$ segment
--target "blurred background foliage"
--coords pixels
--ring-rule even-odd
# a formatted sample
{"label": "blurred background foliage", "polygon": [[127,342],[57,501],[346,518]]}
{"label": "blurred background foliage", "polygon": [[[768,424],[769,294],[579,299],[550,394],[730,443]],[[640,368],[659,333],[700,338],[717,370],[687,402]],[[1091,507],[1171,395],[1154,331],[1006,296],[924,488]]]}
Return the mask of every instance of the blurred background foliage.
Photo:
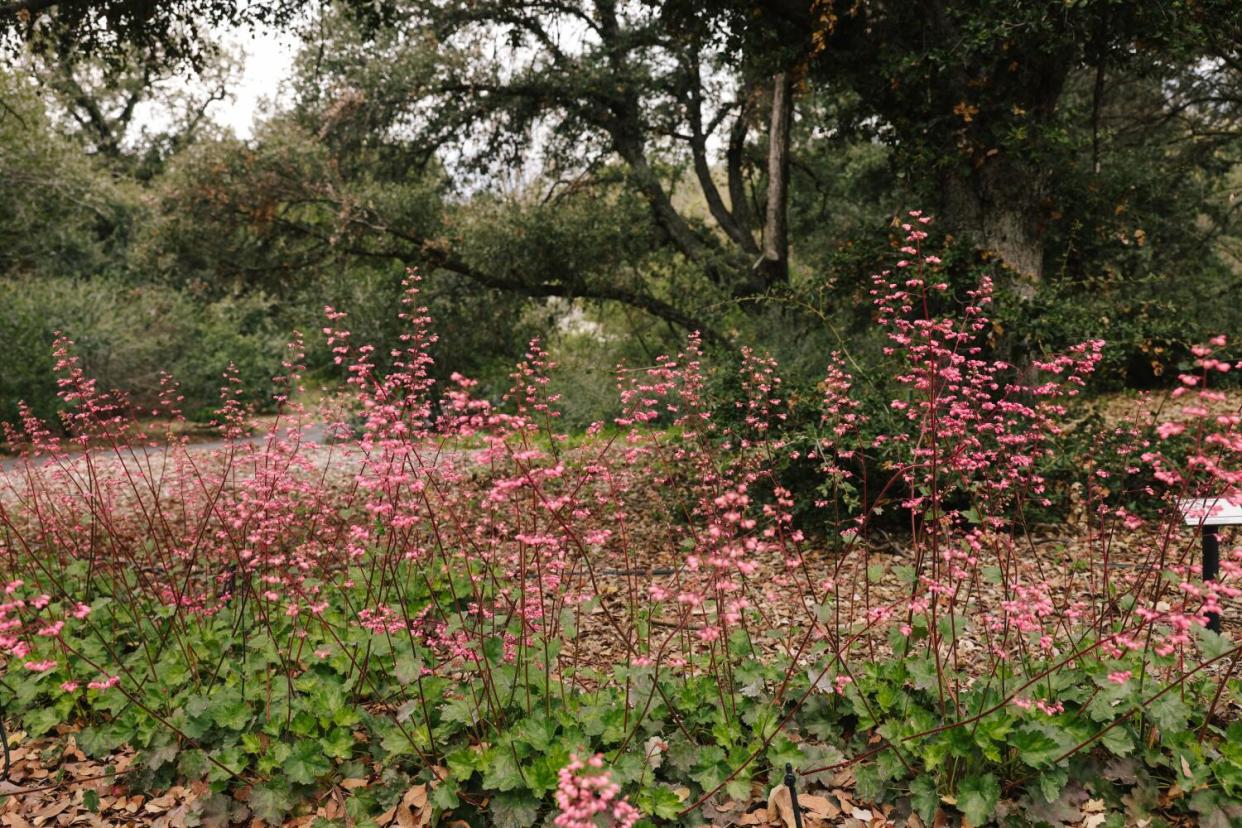
{"label": "blurred background foliage", "polygon": [[[843,352],[868,395],[882,401],[880,342],[871,322],[870,275],[899,259],[894,225],[910,207],[932,212],[947,281],[964,292],[986,273],[1002,286],[993,346],[1020,361],[1089,337],[1109,341],[1096,391],[1167,385],[1194,342],[1239,328],[1241,301],[1242,22],[1233,3],[1096,0],[1018,4],[989,0],[926,3],[741,0],[720,3],[496,2],[252,3],[252,20],[216,0],[98,3],[15,3],[0,27],[8,51],[0,76],[0,418],[13,419],[21,399],[44,417],[56,411],[49,344],[58,330],[74,338],[90,371],[143,406],[153,402],[162,369],[181,379],[189,413],[208,418],[225,366],[235,362],[261,409],[291,331],[307,332],[311,372],[325,384],[341,378],[317,334],[325,304],[348,312],[357,342],[373,341],[383,355],[395,341],[400,284],[407,267],[418,267],[439,334],[436,371],[479,377],[483,393],[497,399],[531,336],[542,337],[559,364],[568,425],[576,428],[613,414],[616,365],[646,365],[702,330],[710,358],[727,365],[743,342],[777,356],[798,398],[813,401],[829,351]],[[211,120],[236,83],[239,59],[211,41],[212,26],[239,23],[294,29],[303,43],[281,104],[265,112],[250,137],[238,138]]]}

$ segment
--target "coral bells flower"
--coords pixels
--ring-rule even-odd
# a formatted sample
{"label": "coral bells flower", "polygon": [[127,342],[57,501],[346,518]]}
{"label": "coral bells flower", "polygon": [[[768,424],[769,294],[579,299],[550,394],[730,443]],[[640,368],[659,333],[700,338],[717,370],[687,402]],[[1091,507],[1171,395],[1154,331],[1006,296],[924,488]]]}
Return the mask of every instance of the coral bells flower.
{"label": "coral bells flower", "polygon": [[[584,763],[576,756],[571,755],[569,764],[559,771],[559,784],[556,797],[559,812],[553,823],[560,828],[600,828],[603,824],[619,828],[630,828],[639,819],[639,812],[623,797],[619,797],[620,786],[611,781],[609,772],[603,769],[602,755],[597,754]],[[603,815],[606,821],[595,821],[598,815]]]}
{"label": "coral bells flower", "polygon": [[37,635],[44,637],[55,637],[59,636],[64,626],[64,621],[57,621],[38,630]]}

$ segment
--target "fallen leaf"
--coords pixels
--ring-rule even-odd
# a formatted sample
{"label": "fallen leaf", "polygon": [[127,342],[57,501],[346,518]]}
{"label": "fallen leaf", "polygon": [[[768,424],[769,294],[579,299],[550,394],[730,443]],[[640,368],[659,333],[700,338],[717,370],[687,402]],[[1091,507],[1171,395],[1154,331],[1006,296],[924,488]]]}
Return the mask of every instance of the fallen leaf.
{"label": "fallen leaf", "polygon": [[157,798],[152,799],[147,802],[144,807],[144,811],[148,813],[157,815],[165,812],[175,805],[176,799],[174,795],[170,793]]}
{"label": "fallen leaf", "polygon": [[768,796],[767,821],[774,823],[781,822],[788,828],[798,828],[789,791],[784,784],[774,787]]}
{"label": "fallen leaf", "polygon": [[799,804],[810,816],[820,819],[834,819],[841,814],[840,808],[827,797],[815,795],[804,794],[799,796]]}
{"label": "fallen leaf", "polygon": [[70,806],[71,802],[69,798],[65,797],[57,801],[52,802],[36,812],[32,816],[41,821],[50,819],[60,814]]}
{"label": "fallen leaf", "polygon": [[422,828],[430,823],[431,810],[428,806],[426,785],[415,785],[408,790],[396,809],[396,825],[400,828]]}

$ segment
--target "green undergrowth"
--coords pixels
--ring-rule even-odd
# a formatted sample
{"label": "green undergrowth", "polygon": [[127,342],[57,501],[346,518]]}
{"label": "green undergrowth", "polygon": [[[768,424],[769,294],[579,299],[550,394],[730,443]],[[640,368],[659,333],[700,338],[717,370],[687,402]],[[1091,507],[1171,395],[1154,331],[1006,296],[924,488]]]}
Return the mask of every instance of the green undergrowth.
{"label": "green undergrowth", "polygon": [[[348,814],[360,826],[392,806],[412,784],[426,783],[437,819],[514,828],[550,823],[558,772],[573,755],[600,754],[650,824],[702,822],[703,810],[693,806],[708,795],[750,803],[763,798],[790,762],[808,787],[852,785],[860,801],[896,804],[895,813],[916,813],[929,825],[939,812],[971,824],[1058,825],[1057,816],[1085,798],[1104,802],[1107,827],[1148,819],[1156,826],[1192,815],[1205,821],[1242,812],[1242,725],[1222,717],[1240,700],[1236,679],[1217,696],[1210,667],[1168,687],[1146,679],[1140,664],[1120,683],[1088,659],[1039,681],[1017,678],[1019,664],[991,676],[972,676],[968,664],[938,680],[924,625],[889,641],[890,651],[840,677],[825,643],[804,651],[795,667],[737,630],[728,643],[736,666],[724,673],[625,665],[603,672],[575,665],[553,640],[507,653],[503,627],[464,630],[477,645],[477,663],[429,672],[437,656],[408,635],[374,634],[358,625],[348,607],[362,604],[369,586],[361,576],[315,619],[264,613],[262,597],[236,598],[214,616],[182,620],[165,607],[132,607],[107,594],[92,597],[90,620],[45,641],[58,666],[38,673],[10,660],[0,684],[0,698],[11,726],[37,738],[70,723],[81,750],[102,761],[123,745],[139,750],[139,760],[123,783],[134,791],[157,793],[176,783],[205,779],[214,795],[202,807],[228,810],[237,791],[247,787],[249,811],[269,823],[306,811],[322,790],[350,778]],[[1223,670],[1236,655],[1230,638],[1199,630],[1201,652]],[[428,604],[429,587],[409,572],[404,602],[413,617]],[[120,678],[118,686],[102,690],[85,688],[101,667]],[[963,619],[945,619],[942,636],[965,635]],[[566,611],[560,639],[574,637],[574,615]],[[1148,661],[1148,670],[1172,667],[1172,656]],[[1026,663],[1022,675],[1038,675],[1040,664]],[[82,686],[70,693],[60,687],[71,680]],[[81,563],[66,572],[82,580]]]}

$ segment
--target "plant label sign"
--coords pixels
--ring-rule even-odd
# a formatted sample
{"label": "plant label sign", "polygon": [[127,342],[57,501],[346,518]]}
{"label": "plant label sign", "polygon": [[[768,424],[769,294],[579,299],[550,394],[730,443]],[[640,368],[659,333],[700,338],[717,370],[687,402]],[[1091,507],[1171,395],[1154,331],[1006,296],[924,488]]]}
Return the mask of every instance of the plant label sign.
{"label": "plant label sign", "polygon": [[1219,526],[1242,525],[1242,495],[1235,494],[1211,498],[1189,499],[1180,500],[1178,505],[1187,526]]}
{"label": "plant label sign", "polygon": [[[1219,570],[1219,545],[1218,530],[1220,526],[1242,525],[1242,496],[1235,492],[1213,498],[1187,499],[1180,500],[1178,505],[1186,525],[1202,527],[1202,574],[1204,581],[1216,580]],[[1218,634],[1221,630],[1221,620],[1217,613],[1208,613],[1208,628]]]}

